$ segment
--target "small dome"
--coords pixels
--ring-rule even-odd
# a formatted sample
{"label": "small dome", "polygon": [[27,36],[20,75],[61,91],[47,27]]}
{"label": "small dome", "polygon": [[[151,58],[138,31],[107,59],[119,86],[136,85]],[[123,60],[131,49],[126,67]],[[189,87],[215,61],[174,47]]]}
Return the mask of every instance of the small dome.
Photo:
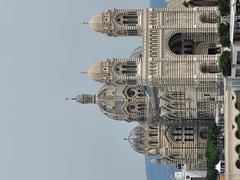
{"label": "small dome", "polygon": [[[125,110],[124,112],[123,107],[125,103],[124,95],[122,93],[122,87],[120,86],[118,86],[104,85],[100,90],[97,95],[97,103],[100,109],[104,114],[112,119],[119,120],[124,120],[126,117]],[[117,97],[119,98],[116,98]]]}
{"label": "small dome", "polygon": [[102,18],[103,18],[102,14],[94,16],[90,19],[89,23],[90,27],[94,30],[98,32],[103,32],[103,27]]}
{"label": "small dome", "polygon": [[145,130],[144,126],[140,125],[136,127],[131,131],[131,132],[128,139],[129,142],[131,147],[137,152],[144,154],[146,153],[145,150],[147,147],[145,134]]}
{"label": "small dome", "polygon": [[101,63],[97,63],[91,66],[90,67],[87,72],[88,76],[92,78],[92,79],[96,81],[101,82],[102,78],[101,80],[101,72],[102,74],[101,69]]}

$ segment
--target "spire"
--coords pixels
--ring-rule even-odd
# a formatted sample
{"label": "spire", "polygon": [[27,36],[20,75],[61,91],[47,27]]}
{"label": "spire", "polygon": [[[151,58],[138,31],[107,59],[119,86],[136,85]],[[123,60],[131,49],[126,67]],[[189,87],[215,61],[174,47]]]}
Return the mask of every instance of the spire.
{"label": "spire", "polygon": [[85,22],[82,22],[83,25],[88,25],[90,23],[83,21]]}
{"label": "spire", "polygon": [[[82,104],[95,104],[96,102],[96,95],[94,94],[83,94],[79,95],[73,98],[70,98],[70,99]],[[66,100],[69,100],[69,98],[66,98]]]}
{"label": "spire", "polygon": [[72,100],[76,100],[76,98],[68,98],[68,97],[64,99],[67,101]]}

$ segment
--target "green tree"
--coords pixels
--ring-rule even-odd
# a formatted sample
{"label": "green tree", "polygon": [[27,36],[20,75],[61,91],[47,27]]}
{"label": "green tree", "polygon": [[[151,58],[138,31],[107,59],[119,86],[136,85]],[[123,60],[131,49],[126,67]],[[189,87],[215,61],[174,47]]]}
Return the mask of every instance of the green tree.
{"label": "green tree", "polygon": [[221,42],[222,46],[226,47],[230,47],[230,25],[229,23],[225,24],[224,23],[220,23],[218,30],[219,35],[220,39],[220,44]]}
{"label": "green tree", "polygon": [[228,51],[224,51],[221,56],[220,56],[218,65],[220,70],[225,77],[228,76],[232,75],[231,74],[231,61],[230,52]]}
{"label": "green tree", "polygon": [[217,171],[215,169],[215,165],[218,163],[219,159],[218,157],[219,151],[217,147],[218,127],[214,124],[210,124],[208,127],[208,131],[207,146],[206,150],[207,168],[207,179],[210,180],[215,180],[217,176]]}
{"label": "green tree", "polygon": [[222,16],[226,16],[230,14],[230,0],[219,0],[219,9],[220,13]]}

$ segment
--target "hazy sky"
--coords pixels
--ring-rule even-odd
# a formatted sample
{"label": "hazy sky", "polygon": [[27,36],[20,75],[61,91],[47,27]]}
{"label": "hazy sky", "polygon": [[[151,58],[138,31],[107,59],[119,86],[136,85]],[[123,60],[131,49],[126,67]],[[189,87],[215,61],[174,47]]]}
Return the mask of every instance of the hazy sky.
{"label": "hazy sky", "polygon": [[63,99],[82,93],[94,93],[102,86],[80,73],[94,63],[107,57],[127,57],[142,41],[137,38],[110,38],[95,32],[87,26],[82,25],[82,21],[88,21],[90,17],[106,9],[117,8],[133,8],[148,7],[148,0],[63,0],[0,0],[0,58],[1,62],[0,71],[1,94],[0,109],[0,180],[7,180],[141,180],[145,180],[144,156],[133,151],[127,142],[122,140],[130,131],[137,124],[130,124],[111,120],[104,116],[96,105],[82,105],[72,102],[67,102]]}

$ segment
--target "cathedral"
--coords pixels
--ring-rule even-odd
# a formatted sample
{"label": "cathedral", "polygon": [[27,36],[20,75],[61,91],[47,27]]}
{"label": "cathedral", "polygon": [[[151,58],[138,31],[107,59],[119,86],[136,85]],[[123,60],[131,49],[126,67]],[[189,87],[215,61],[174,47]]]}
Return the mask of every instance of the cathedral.
{"label": "cathedral", "polygon": [[102,112],[109,118],[120,121],[135,122],[141,124],[134,128],[127,139],[134,150],[139,153],[154,155],[158,158],[153,160],[153,163],[175,164],[186,164],[189,170],[206,170],[206,164],[205,152],[207,141],[207,127],[209,123],[214,122],[218,105],[223,102],[223,78],[218,69],[218,60],[221,53],[221,46],[219,42],[218,31],[218,25],[222,20],[218,10],[216,0],[185,0],[182,7],[175,8],[131,9],[118,9],[108,10],[91,18],[89,22],[90,27],[96,31],[112,37],[122,37],[139,36],[142,40],[142,46],[137,49],[133,53],[130,58],[108,58],[93,65],[88,69],[87,73],[93,80],[103,84],[102,88],[94,94],[85,94],[79,95],[71,99],[83,104],[96,103]]}

